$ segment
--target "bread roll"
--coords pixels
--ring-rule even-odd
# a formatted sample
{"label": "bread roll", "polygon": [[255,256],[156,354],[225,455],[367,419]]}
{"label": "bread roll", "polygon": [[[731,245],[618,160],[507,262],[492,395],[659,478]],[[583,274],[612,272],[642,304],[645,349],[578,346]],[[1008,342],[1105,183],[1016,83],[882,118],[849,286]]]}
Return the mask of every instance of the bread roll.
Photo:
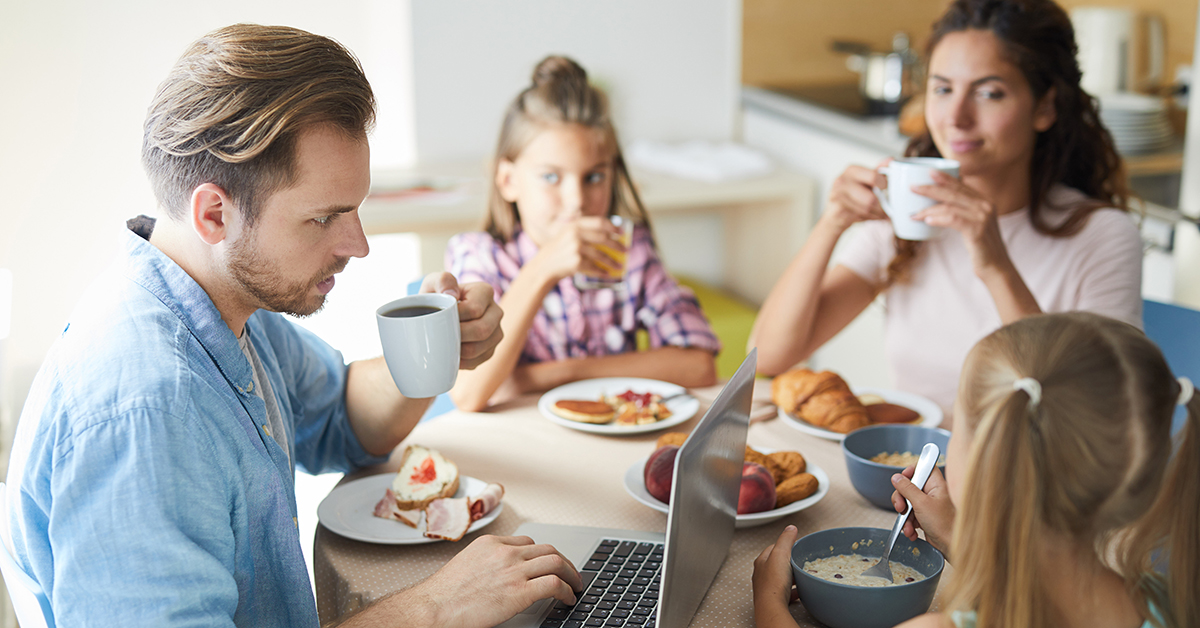
{"label": "bread roll", "polygon": [[806,461],[803,455],[794,451],[781,451],[765,455],[768,462],[768,468],[772,473],[777,485],[794,476],[806,471]]}
{"label": "bread roll", "polygon": [[670,445],[677,446],[682,446],[688,437],[688,433],[678,432],[669,432],[660,436],[656,442],[655,449]]}
{"label": "bread roll", "polygon": [[802,473],[780,483],[776,488],[776,509],[813,495],[819,489],[819,483],[813,474]]}
{"label": "bread roll", "polygon": [[456,493],[459,485],[459,478],[457,466],[437,451],[418,445],[408,445],[403,455],[400,469],[393,481],[391,489],[394,494],[397,509],[402,511],[413,510],[423,510],[429,503],[438,498],[451,497]]}

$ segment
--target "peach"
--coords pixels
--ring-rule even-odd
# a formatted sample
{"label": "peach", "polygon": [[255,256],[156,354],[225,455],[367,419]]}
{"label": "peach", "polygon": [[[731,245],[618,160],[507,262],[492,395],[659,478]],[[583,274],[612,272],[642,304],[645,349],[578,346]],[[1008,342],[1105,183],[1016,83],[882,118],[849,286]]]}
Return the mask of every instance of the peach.
{"label": "peach", "polygon": [[774,509],[776,500],[775,482],[772,475],[763,465],[751,462],[745,462],[743,466],[737,513],[746,514],[761,512]]}
{"label": "peach", "polygon": [[657,448],[649,457],[644,468],[644,481],[647,491],[655,498],[665,503],[669,503],[672,487],[675,460],[679,447],[672,445]]}

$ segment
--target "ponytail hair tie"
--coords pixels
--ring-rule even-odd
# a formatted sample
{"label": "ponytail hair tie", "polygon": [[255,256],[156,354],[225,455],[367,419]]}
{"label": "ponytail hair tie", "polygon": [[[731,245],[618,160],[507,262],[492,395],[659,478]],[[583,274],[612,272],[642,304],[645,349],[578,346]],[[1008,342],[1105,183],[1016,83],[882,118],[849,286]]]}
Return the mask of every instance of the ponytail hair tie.
{"label": "ponytail hair tie", "polygon": [[1177,405],[1185,405],[1189,403],[1193,396],[1195,388],[1190,379],[1186,377],[1178,377],[1177,381],[1180,387],[1180,390],[1177,401]]}
{"label": "ponytail hair tie", "polygon": [[1025,392],[1029,396],[1028,408],[1030,412],[1034,411],[1040,403],[1042,396],[1042,389],[1040,384],[1036,379],[1029,377],[1024,377],[1013,381],[1013,390],[1020,390]]}

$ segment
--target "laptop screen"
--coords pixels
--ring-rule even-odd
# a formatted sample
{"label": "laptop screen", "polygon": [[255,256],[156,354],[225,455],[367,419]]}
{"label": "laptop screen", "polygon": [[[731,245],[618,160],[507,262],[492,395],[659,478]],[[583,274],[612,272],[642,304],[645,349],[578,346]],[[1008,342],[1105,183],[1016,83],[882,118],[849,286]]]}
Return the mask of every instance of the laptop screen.
{"label": "laptop screen", "polygon": [[690,622],[726,557],[735,531],[736,515],[756,366],[756,350],[752,350],[718,396],[677,453],[668,519],[657,626],[664,628],[685,628]]}

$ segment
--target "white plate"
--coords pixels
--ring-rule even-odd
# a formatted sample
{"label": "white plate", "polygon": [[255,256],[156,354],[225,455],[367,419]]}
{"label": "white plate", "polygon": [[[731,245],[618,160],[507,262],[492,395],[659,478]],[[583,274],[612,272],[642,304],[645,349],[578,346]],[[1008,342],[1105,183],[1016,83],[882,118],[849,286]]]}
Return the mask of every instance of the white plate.
{"label": "white plate", "polygon": [[640,378],[616,377],[584,380],[563,385],[545,393],[538,402],[538,410],[549,420],[565,427],[588,432],[611,435],[631,435],[661,430],[683,423],[695,415],[699,408],[699,401],[693,396],[678,397],[667,402],[666,406],[673,414],[666,419],[645,425],[623,426],[612,424],[593,424],[569,420],[556,415],[552,410],[553,404],[562,399],[598,400],[604,395],[616,395],[629,390],[639,393],[651,392],[666,397],[673,394],[687,391],[683,387],[663,381]]}
{"label": "white plate", "polygon": [[[916,411],[921,417],[921,421],[916,424],[925,427],[936,427],[943,421],[943,414],[941,408],[934,402],[917,394],[893,390],[864,387],[852,387],[852,391],[857,396],[872,394],[880,396],[887,402],[906,407]],[[819,437],[840,442],[846,435],[815,426],[786,412],[782,409],[778,409],[778,416],[786,423],[798,430]]]}
{"label": "white plate", "polygon": [[[813,495],[783,507],[757,513],[736,515],[736,528],[741,529],[766,524],[814,505],[826,495],[829,489],[829,480],[827,474],[819,467],[808,461],[806,471],[818,479],[818,490]],[[628,468],[624,476],[625,489],[634,499],[651,508],[664,513],[668,513],[669,505],[650,495],[644,485],[644,469],[648,456],[641,459]],[[755,448],[762,453],[771,453],[776,450],[761,448]]]}
{"label": "white plate", "polygon": [[[384,544],[419,544],[439,541],[424,536],[424,521],[423,517],[419,528],[412,528],[398,521],[376,517],[373,513],[375,506],[391,486],[396,474],[388,473],[358,479],[336,487],[318,506],[318,516],[320,523],[333,532],[345,537],[361,541]],[[468,476],[460,475],[459,487],[454,497],[472,496],[481,493],[488,483]],[[503,502],[469,527],[468,533],[481,529],[496,519],[503,510]]]}

